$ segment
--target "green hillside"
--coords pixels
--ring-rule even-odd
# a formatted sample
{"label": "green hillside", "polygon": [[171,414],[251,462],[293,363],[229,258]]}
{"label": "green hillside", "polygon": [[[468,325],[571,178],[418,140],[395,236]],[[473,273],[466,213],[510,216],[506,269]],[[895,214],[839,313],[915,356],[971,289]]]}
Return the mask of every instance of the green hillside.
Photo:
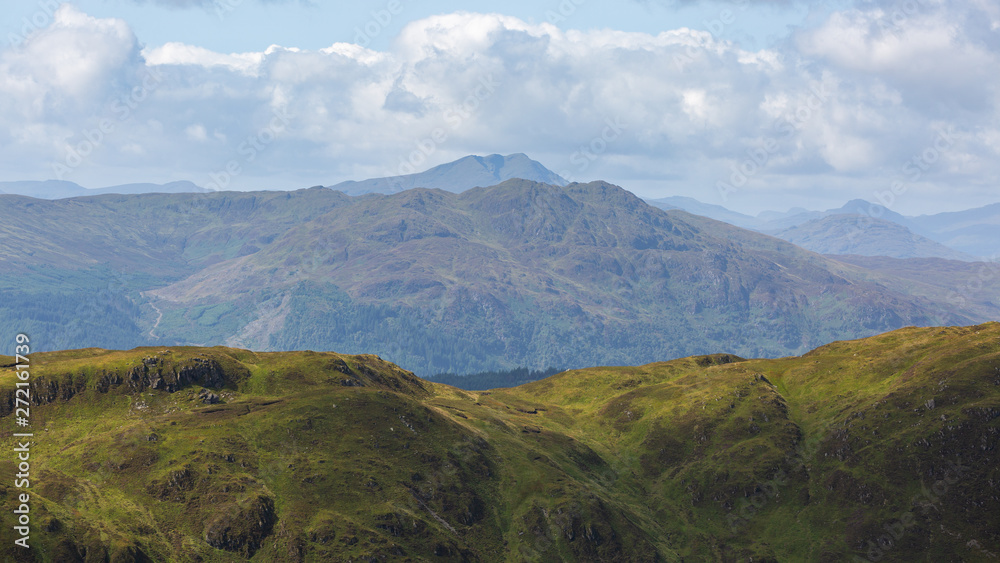
{"label": "green hillside", "polygon": [[[307,352],[258,353],[226,348],[154,347],[119,353],[95,349],[34,354],[33,367],[32,559],[4,544],[3,555],[17,561],[572,561],[850,561],[994,561],[1000,551],[1000,459],[1000,323],[964,328],[909,328],[864,340],[832,343],[800,357],[748,361],[725,353],[633,367],[579,369],[516,388],[471,393],[420,379],[376,357]],[[0,358],[0,447],[13,451],[13,358]],[[17,491],[4,479],[0,496],[9,507]],[[16,473],[10,456],[0,464],[4,475]]]}

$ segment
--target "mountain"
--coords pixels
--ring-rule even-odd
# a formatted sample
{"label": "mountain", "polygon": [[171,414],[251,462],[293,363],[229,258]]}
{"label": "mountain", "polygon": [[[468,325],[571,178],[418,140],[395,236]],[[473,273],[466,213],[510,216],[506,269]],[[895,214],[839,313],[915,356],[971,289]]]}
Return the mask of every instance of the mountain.
{"label": "mountain", "polygon": [[[30,429],[37,437],[29,446],[31,558],[9,540],[0,547],[5,561],[492,561],[678,562],[683,561],[995,561],[1000,543],[1000,497],[995,486],[1000,459],[1000,324],[963,328],[910,328],[860,341],[832,343],[800,357],[753,361],[722,353],[632,367],[592,368],[562,373],[518,388],[472,393],[425,381],[375,356],[306,352],[258,353],[226,348],[153,347],[120,352],[95,349],[30,354]],[[15,358],[0,356],[0,423],[14,429]],[[0,482],[0,496],[8,506],[20,506],[14,478]],[[25,442],[6,435],[2,445],[12,452]],[[13,476],[14,460],[0,463]]]}
{"label": "mountain", "polygon": [[87,189],[72,182],[55,180],[45,181],[28,181],[0,182],[0,194],[22,195],[44,199],[57,199],[80,196],[87,193]]}
{"label": "mountain", "polygon": [[361,195],[369,193],[394,194],[404,190],[419,188],[439,189],[451,192],[460,192],[476,187],[492,186],[511,179],[521,179],[556,185],[565,185],[568,181],[521,153],[504,156],[495,154],[484,157],[480,156],[468,156],[453,162],[434,167],[424,172],[393,177],[372,179],[358,182],[348,181],[330,187],[330,189],[341,191],[349,195]]}
{"label": "mountain", "polygon": [[116,194],[134,194],[157,193],[207,193],[212,190],[200,187],[189,181],[177,181],[165,184],[137,183],[120,185],[111,187],[88,190],[87,195]]}
{"label": "mountain", "polygon": [[[690,213],[780,237],[814,251],[830,254],[854,254],[928,258],[935,257],[971,261],[1000,255],[1000,250],[995,241],[1000,240],[1000,204],[961,212],[915,217],[906,217],[883,206],[858,199],[852,200],[840,208],[818,211],[795,208],[785,212],[764,211],[755,217],[735,212],[721,206],[706,204],[692,198],[677,196],[646,201],[662,209],[682,209]],[[864,217],[860,229],[844,216]],[[862,232],[866,235],[858,239],[848,233]],[[890,227],[890,223],[902,228]]]}
{"label": "mountain", "polygon": [[34,181],[0,182],[0,194],[20,195],[42,199],[59,199],[109,194],[177,193],[205,193],[210,191],[187,181],[179,181],[161,185],[148,183],[128,184],[96,189],[88,189],[68,181],[49,180],[47,181]]}
{"label": "mountain", "polygon": [[776,236],[803,248],[823,254],[840,255],[886,256],[897,258],[943,258],[953,260],[976,261],[974,257],[952,249],[916,234],[898,223],[865,215],[854,215],[838,214],[812,220],[776,233]]}
{"label": "mountain", "polygon": [[914,230],[936,241],[972,255],[995,261],[1000,257],[1000,203],[960,212],[950,212],[909,218]]}
{"label": "mountain", "polygon": [[986,318],[1000,319],[1000,275],[1000,264],[993,262],[970,262],[929,258],[896,259],[892,258],[844,255],[834,257],[837,261],[863,268],[869,281],[889,285],[911,296],[927,299],[933,302],[946,303],[953,307],[964,309],[973,308]]}
{"label": "mountain", "polygon": [[52,201],[0,195],[0,339],[24,330],[38,335],[40,351],[82,347],[127,348],[142,345],[226,345],[263,350],[336,350],[347,353],[375,353],[422,375],[601,365],[632,365],[724,349],[746,356],[790,356],[834,340],[866,336],[909,325],[967,324],[995,319],[995,287],[957,304],[948,298],[955,285],[914,285],[911,280],[811,253],[778,239],[683,212],[657,210],[619,187],[600,182],[561,187],[513,179],[496,186],[457,193],[420,189],[355,197],[321,188],[292,192],[114,195]]}
{"label": "mountain", "polygon": [[[434,190],[410,190],[389,196],[365,197],[292,229],[256,253],[214,264],[183,280],[146,293],[168,321],[157,335],[211,335],[209,342],[261,349],[334,349],[352,353],[370,351],[423,374],[550,366],[624,365],[711,351],[723,345],[743,355],[789,355],[838,338],[860,336],[903,326],[966,322],[968,311],[917,300],[859,279],[842,265],[777,240],[715,222],[702,223],[686,213],[658,211],[619,187],[600,182],[559,187],[514,179],[490,188],[478,188],[458,194]],[[220,318],[242,326],[237,333],[215,332],[196,320],[205,308],[225,312]]]}
{"label": "mountain", "polygon": [[810,222],[837,215],[850,215],[870,217],[874,220],[885,220],[906,227],[910,226],[909,218],[899,214],[879,204],[875,204],[861,199],[855,199],[838,208],[821,211],[814,211],[795,208],[784,213],[776,212],[763,212],[756,218],[761,222],[757,225],[756,230],[773,234]]}
{"label": "mountain", "polygon": [[695,199],[681,196],[672,196],[667,198],[651,199],[645,201],[655,207],[666,210],[680,209],[695,215],[707,217],[746,229],[759,229],[765,222],[755,217],[735,212],[721,206],[703,203]]}

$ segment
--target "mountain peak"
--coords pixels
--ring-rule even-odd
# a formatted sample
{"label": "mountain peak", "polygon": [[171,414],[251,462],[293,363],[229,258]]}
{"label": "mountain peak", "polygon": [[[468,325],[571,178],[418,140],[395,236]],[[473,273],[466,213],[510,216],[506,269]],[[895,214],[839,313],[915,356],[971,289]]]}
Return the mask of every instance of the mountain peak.
{"label": "mountain peak", "polygon": [[358,182],[348,181],[329,187],[349,195],[361,195],[369,193],[377,193],[390,194],[413,188],[435,188],[457,193],[476,187],[486,187],[498,184],[511,179],[521,179],[555,185],[566,185],[567,181],[541,164],[521,152],[508,155],[493,154],[485,156],[472,155],[437,166],[423,172],[399,176],[370,179]]}

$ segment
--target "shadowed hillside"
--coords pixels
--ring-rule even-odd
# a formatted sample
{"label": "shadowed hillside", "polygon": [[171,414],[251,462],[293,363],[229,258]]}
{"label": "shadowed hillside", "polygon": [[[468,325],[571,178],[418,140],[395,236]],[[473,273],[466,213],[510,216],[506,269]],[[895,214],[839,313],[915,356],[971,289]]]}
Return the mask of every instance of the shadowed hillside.
{"label": "shadowed hillside", "polygon": [[[593,368],[568,372],[517,388],[471,393],[422,380],[374,356],[346,356],[330,353],[258,353],[222,348],[149,348],[123,352],[91,350],[35,354],[32,391],[34,551],[25,561],[317,561],[858,561],[994,561],[1000,549],[997,440],[1000,435],[1000,324],[964,328],[910,328],[861,341],[832,343],[801,357],[750,361],[724,353],[627,368]],[[12,448],[13,358],[0,358],[0,383],[3,448]],[[9,506],[15,491],[3,482],[0,496]]]}

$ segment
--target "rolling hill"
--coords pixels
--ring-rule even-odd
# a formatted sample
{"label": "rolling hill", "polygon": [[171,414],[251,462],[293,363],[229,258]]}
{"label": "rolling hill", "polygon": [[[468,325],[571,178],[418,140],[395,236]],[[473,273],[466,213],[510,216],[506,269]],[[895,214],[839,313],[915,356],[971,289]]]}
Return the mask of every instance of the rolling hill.
{"label": "rolling hill", "polygon": [[[156,347],[117,352],[96,349],[32,354],[31,541],[30,557],[5,541],[0,553],[14,561],[548,561],[664,562],[695,561],[994,561],[1000,551],[1000,458],[1000,323],[963,328],[910,328],[859,341],[833,343],[799,357],[749,361],[726,353],[637,366],[570,371],[517,388],[471,393],[425,381],[374,356],[305,352],[259,353],[225,348]],[[17,444],[11,433],[15,375],[13,358],[0,357],[0,446],[11,452]],[[0,482],[0,498],[10,507],[18,490],[8,481]],[[9,458],[0,462],[6,475],[16,471]]]}

